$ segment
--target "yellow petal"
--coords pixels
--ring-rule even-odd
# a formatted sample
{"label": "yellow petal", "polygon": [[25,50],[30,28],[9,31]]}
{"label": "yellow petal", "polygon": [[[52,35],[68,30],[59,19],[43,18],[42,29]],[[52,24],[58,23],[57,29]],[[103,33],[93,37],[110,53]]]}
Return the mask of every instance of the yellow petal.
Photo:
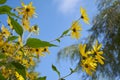
{"label": "yellow petal", "polygon": [[101,50],[100,49],[102,46],[102,44],[100,44],[97,49],[97,50]]}
{"label": "yellow petal", "polygon": [[86,10],[85,9],[81,7],[80,9],[81,15],[85,14],[86,12]]}

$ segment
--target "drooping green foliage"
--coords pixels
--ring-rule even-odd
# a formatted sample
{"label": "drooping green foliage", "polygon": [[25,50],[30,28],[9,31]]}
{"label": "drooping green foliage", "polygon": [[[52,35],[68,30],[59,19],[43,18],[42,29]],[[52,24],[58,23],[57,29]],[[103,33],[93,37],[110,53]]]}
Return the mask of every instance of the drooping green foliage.
{"label": "drooping green foliage", "polygon": [[120,32],[120,1],[118,0],[102,0],[98,2],[100,3],[99,4],[98,7],[100,11],[100,12],[95,18],[93,22],[94,22],[94,24],[92,28],[90,30],[92,33],[91,37],[89,39],[89,44],[91,44],[96,38],[100,40],[103,44],[104,47],[103,50],[105,54],[104,55],[106,59],[105,58],[105,63],[104,67],[100,67],[99,70],[102,72],[106,73],[110,76],[113,77],[114,75],[114,77],[118,75],[120,72],[120,68],[119,70],[120,64],[120,36],[119,38]]}

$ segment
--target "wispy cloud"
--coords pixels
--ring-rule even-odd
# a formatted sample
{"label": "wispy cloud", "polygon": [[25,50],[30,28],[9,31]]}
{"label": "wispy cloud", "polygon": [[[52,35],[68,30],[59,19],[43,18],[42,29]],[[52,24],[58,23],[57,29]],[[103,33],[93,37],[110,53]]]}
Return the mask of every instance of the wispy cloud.
{"label": "wispy cloud", "polygon": [[81,0],[54,0],[54,1],[58,6],[58,10],[59,10],[63,13],[65,14],[73,12],[77,9],[75,8],[78,8],[80,5]]}

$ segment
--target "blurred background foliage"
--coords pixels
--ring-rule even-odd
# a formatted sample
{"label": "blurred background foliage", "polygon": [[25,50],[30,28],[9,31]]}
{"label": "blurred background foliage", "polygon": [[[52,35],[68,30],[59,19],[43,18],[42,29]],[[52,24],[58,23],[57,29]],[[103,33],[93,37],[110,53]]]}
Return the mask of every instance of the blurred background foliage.
{"label": "blurred background foliage", "polygon": [[[84,42],[85,43],[88,45],[88,48],[92,46],[92,45],[96,39],[101,43],[103,44],[103,48],[102,49],[104,53],[105,60],[105,64],[103,65],[99,65],[96,71],[92,77],[87,76],[83,71],[81,77],[82,75],[83,80],[89,79],[92,80],[119,80],[120,78],[120,0],[97,0],[96,3],[97,3],[97,7],[99,11],[99,12],[95,17],[93,20],[93,26],[88,30],[91,35],[89,36],[88,37]],[[77,60],[78,63],[76,67],[78,67],[78,73],[81,72],[80,61],[80,57],[78,47],[79,44],[73,44],[73,45],[66,47],[58,52],[58,59],[69,58],[73,65]]]}

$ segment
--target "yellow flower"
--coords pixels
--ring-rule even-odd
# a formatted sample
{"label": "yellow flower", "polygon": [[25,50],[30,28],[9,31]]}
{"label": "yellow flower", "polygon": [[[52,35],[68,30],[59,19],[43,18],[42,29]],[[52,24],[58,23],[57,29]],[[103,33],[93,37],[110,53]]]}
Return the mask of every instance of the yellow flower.
{"label": "yellow flower", "polygon": [[24,18],[22,18],[22,24],[26,31],[27,29],[29,32],[30,28],[30,23],[28,19]]}
{"label": "yellow flower", "polygon": [[4,44],[4,42],[2,34],[0,34],[0,46],[1,48]]}
{"label": "yellow flower", "polygon": [[18,38],[18,42],[21,48],[22,47],[23,47],[22,37],[20,35]]}
{"label": "yellow flower", "polygon": [[13,29],[13,24],[12,26],[11,21],[9,17],[8,16],[7,22],[11,29]]}
{"label": "yellow flower", "polygon": [[6,78],[8,78],[12,73],[12,71],[11,70],[6,68],[7,67],[3,66],[1,67],[2,75]]}
{"label": "yellow flower", "polygon": [[29,63],[31,66],[35,66],[35,63],[32,57],[29,58]]}
{"label": "yellow flower", "polygon": [[15,72],[15,77],[16,75],[17,80],[24,80],[24,78],[17,72]]}
{"label": "yellow flower", "polygon": [[3,24],[1,28],[2,32],[2,35],[6,38],[8,38],[10,35],[10,33],[7,28],[3,27],[5,26]]}
{"label": "yellow flower", "polygon": [[31,2],[27,5],[26,6],[23,2],[21,3],[22,7],[20,10],[22,10],[18,13],[21,15],[22,15],[27,18],[30,17],[32,17],[35,13],[35,9],[32,5],[32,2]]}
{"label": "yellow flower", "polygon": [[43,47],[45,48],[41,48],[42,52],[45,52],[50,53],[48,49],[48,47]]}
{"label": "yellow flower", "polygon": [[80,9],[81,17],[84,21],[85,23],[89,24],[89,19],[85,9],[84,9],[81,7]]}
{"label": "yellow flower", "polygon": [[81,65],[83,69],[84,72],[85,70],[87,74],[91,76],[92,76],[92,72],[95,71],[96,71],[97,64],[94,58],[90,57],[85,60],[82,60],[81,63]]}
{"label": "yellow flower", "polygon": [[95,54],[95,57],[98,62],[103,65],[104,63],[104,61],[103,61],[105,58],[101,56],[103,53],[103,51],[100,51],[100,49],[102,46],[102,44],[98,44],[98,43],[97,39],[96,42],[94,46],[93,47],[92,53]]}
{"label": "yellow flower", "polygon": [[85,51],[86,47],[86,44],[82,45],[81,43],[79,46],[79,50],[83,60],[85,60],[88,56],[87,52]]}
{"label": "yellow flower", "polygon": [[81,26],[80,26],[78,21],[74,21],[70,29],[71,29],[72,33],[71,31],[71,37],[74,38],[79,39],[80,35],[80,32],[78,32],[82,30]]}
{"label": "yellow flower", "polygon": [[30,72],[28,73],[27,71],[27,76],[28,80],[36,80],[37,76],[38,78],[38,73],[34,72]]}
{"label": "yellow flower", "polygon": [[30,30],[30,32],[32,32],[36,34],[39,34],[39,28],[36,24],[35,26],[32,26]]}
{"label": "yellow flower", "polygon": [[45,53],[44,55],[41,48],[35,48],[34,51],[35,52],[37,56],[45,56]]}

